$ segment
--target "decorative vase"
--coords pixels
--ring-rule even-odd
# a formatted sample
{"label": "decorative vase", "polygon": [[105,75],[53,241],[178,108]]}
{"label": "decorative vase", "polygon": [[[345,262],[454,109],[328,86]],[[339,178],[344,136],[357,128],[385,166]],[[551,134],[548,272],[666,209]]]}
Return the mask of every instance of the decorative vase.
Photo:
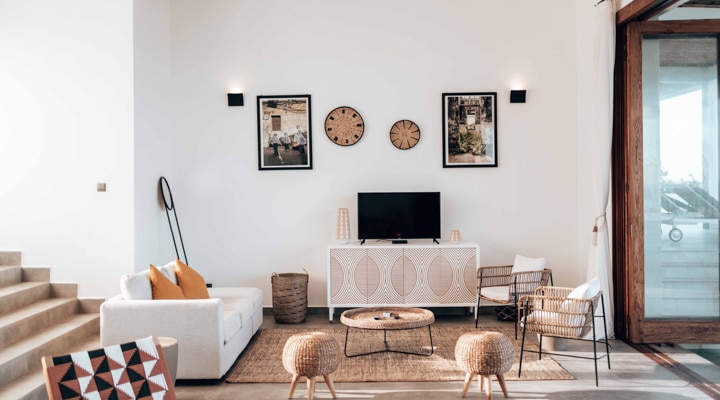
{"label": "decorative vase", "polygon": [[340,243],[344,244],[348,244],[351,238],[350,234],[349,213],[347,208],[339,208],[338,211],[336,227],[336,233],[335,237]]}

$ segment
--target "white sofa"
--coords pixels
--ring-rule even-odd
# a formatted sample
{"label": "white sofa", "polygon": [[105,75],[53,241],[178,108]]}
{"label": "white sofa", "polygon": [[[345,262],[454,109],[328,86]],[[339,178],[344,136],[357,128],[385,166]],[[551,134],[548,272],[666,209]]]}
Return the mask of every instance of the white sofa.
{"label": "white sofa", "polygon": [[[177,379],[219,379],[227,372],[262,324],[263,314],[262,307],[263,293],[261,289],[250,287],[228,287],[208,288],[211,299],[193,300],[153,300],[148,271],[125,275],[121,280],[121,294],[105,301],[100,308],[102,346],[126,342],[151,335],[172,337],[178,340],[178,356]],[[171,281],[176,282],[173,270],[168,265],[160,269]]]}

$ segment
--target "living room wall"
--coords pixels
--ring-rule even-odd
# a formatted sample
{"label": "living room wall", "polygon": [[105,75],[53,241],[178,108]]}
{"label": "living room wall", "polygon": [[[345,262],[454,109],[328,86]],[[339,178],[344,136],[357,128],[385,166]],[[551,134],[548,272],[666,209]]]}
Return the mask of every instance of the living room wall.
{"label": "living room wall", "polygon": [[[577,29],[592,29],[579,24],[576,0],[415,1],[411,0],[354,2],[313,0],[261,2],[244,0],[203,1],[179,0],[171,2],[173,188],[190,264],[216,285],[253,285],[266,290],[265,305],[271,305],[270,276],[272,272],[299,272],[304,268],[310,272],[310,306],[326,305],[326,249],[333,241],[337,207],[350,208],[353,239],[356,235],[356,193],[362,191],[442,191],[442,235],[446,240],[451,229],[460,229],[464,240],[480,243],[482,265],[511,264],[515,254],[546,257],[557,284],[573,285],[584,279],[592,211],[587,204],[587,172],[577,154],[584,140],[578,130],[578,52]],[[442,168],[441,94],[445,92],[498,92],[498,168]],[[256,95],[311,94],[313,170],[258,171]],[[338,147],[326,138],[322,125],[329,110],[346,104],[361,112],[367,126],[362,141],[351,147]],[[419,145],[403,152],[392,146],[387,135],[391,125],[400,118],[414,120],[423,132]],[[227,107],[225,94],[236,87],[245,93],[245,107]],[[529,90],[526,104],[509,104],[509,90],[516,85]]]}
{"label": "living room wall", "polygon": [[[56,282],[79,282],[91,292],[106,294],[108,286],[117,291],[117,277],[134,264],[133,183],[133,20],[131,0],[104,1],[86,0],[0,2],[0,141],[0,250],[20,250],[26,266],[51,266],[51,279]],[[107,183],[107,192],[95,191],[99,182]]]}
{"label": "living room wall", "polygon": [[[311,1],[266,3],[241,0],[202,2],[161,0],[109,1],[70,0],[60,5],[48,0],[3,4],[0,14],[1,83],[0,138],[2,249],[22,250],[26,265],[52,265],[53,280],[79,282],[83,296],[107,296],[118,290],[117,276],[175,256],[156,191],[159,175],[169,176],[175,195],[190,262],[217,285],[242,284],[259,286],[266,290],[266,305],[270,305],[270,272],[311,271],[311,305],[325,305],[325,248],[333,239],[336,208],[348,207],[355,219],[355,192],[373,190],[440,190],[443,194],[443,237],[452,229],[461,229],[464,239],[482,245],[481,264],[510,263],[515,253],[546,256],[559,284],[576,284],[583,280],[593,215],[584,123],[591,103],[592,1],[409,1],[360,3]],[[441,92],[498,91],[499,168],[442,169]],[[256,94],[312,94],[314,170],[305,171],[257,171]],[[363,141],[347,149],[327,141],[321,125],[327,112],[340,105],[352,105],[362,113],[368,125]],[[392,123],[404,117],[416,121],[424,133],[418,147],[402,152],[391,146],[386,133]],[[225,93],[236,86],[246,93],[246,107],[227,108]],[[527,104],[508,104],[508,90],[518,83],[528,89]],[[96,182],[108,182],[106,193],[95,192]]]}

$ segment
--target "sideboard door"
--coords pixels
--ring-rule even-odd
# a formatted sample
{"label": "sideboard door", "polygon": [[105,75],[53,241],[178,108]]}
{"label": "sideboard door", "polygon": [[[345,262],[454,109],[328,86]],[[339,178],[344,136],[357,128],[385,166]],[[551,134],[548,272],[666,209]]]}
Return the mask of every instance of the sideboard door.
{"label": "sideboard door", "polygon": [[367,304],[367,285],[366,250],[359,248],[357,249],[330,249],[330,290],[331,304]]}
{"label": "sideboard door", "polygon": [[369,304],[399,305],[403,303],[404,294],[403,293],[403,252],[402,248],[384,247],[386,248],[368,248],[367,253],[368,260],[367,267],[367,279],[369,300]]}

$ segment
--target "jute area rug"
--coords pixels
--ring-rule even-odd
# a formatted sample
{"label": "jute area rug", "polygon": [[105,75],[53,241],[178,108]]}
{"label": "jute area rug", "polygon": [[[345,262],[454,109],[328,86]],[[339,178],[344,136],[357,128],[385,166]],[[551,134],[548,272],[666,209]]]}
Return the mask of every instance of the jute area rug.
{"label": "jute area rug", "polygon": [[[351,358],[344,357],[345,327],[303,329],[299,328],[265,329],[260,330],[226,379],[230,383],[289,383],[292,375],[283,368],[282,355],[284,344],[291,335],[304,332],[328,332],[340,345],[340,365],[332,375],[333,382],[368,382],[463,381],[466,373],[460,369],[455,360],[454,352],[456,341],[465,332],[481,332],[471,327],[432,326],[434,354],[428,357],[387,352]],[[569,380],[574,378],[551,357],[544,355],[540,361],[536,354],[526,353],[523,361],[522,378],[517,377],[521,340],[514,341],[516,362],[510,371],[504,375],[506,380]],[[429,350],[429,340],[427,328],[400,331],[388,331],[387,337],[390,348],[404,351],[421,352]],[[357,330],[351,328],[348,355],[384,349],[382,331]],[[514,335],[514,328],[484,328],[484,330],[503,333],[512,339]],[[535,344],[526,339],[526,348],[537,349]]]}

